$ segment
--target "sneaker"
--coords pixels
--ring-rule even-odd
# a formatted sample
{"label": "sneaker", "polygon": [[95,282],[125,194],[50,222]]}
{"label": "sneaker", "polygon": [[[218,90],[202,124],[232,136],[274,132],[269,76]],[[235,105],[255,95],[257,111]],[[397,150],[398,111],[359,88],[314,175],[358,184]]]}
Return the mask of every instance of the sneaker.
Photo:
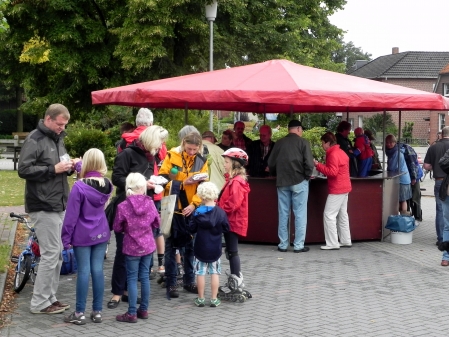
{"label": "sneaker", "polygon": [[52,306],[58,307],[60,308],[64,308],[62,309],[66,310],[70,308],[70,305],[68,304],[62,303],[58,301],[57,301],[53,303],[52,302]]}
{"label": "sneaker", "polygon": [[47,307],[39,311],[40,310],[36,311],[31,310],[31,313],[36,314],[56,314],[64,312],[66,310],[63,308],[58,307],[51,305]]}
{"label": "sneaker", "polygon": [[153,269],[151,269],[149,275],[149,279],[152,280],[156,278],[156,271],[155,273]]}
{"label": "sneaker", "polygon": [[158,274],[162,276],[163,275],[165,274],[165,267],[163,266],[159,266],[157,272]]}
{"label": "sneaker", "polygon": [[198,307],[204,307],[205,305],[205,300],[206,299],[202,298],[197,297],[194,301],[195,305]]}
{"label": "sneaker", "polygon": [[170,298],[177,298],[179,297],[179,293],[176,286],[172,287],[170,287],[168,291],[168,294]]}
{"label": "sneaker", "polygon": [[183,288],[189,292],[194,293],[198,293],[198,289],[196,284],[194,283],[190,283],[192,284],[184,285]]}
{"label": "sneaker", "polygon": [[102,322],[102,318],[101,311],[92,311],[90,315],[91,320],[95,323],[100,323]]}
{"label": "sneaker", "polygon": [[340,248],[340,246],[321,246],[320,249],[323,250],[339,250]]}
{"label": "sneaker", "polygon": [[117,321],[121,322],[136,323],[137,321],[137,315],[132,315],[127,312],[125,314],[121,315],[117,315],[116,318]]}
{"label": "sneaker", "polygon": [[74,312],[68,316],[64,317],[64,322],[68,323],[72,323],[78,325],[82,325],[86,324],[86,319],[84,313],[79,313],[77,316],[76,312]]}
{"label": "sneaker", "polygon": [[221,300],[218,298],[214,299],[211,299],[210,302],[210,307],[217,307],[221,304]]}
{"label": "sneaker", "polygon": [[137,318],[142,319],[148,319],[148,311],[144,310],[146,311],[139,309],[137,309]]}
{"label": "sneaker", "polygon": [[352,247],[352,243],[340,243],[340,248],[350,248]]}

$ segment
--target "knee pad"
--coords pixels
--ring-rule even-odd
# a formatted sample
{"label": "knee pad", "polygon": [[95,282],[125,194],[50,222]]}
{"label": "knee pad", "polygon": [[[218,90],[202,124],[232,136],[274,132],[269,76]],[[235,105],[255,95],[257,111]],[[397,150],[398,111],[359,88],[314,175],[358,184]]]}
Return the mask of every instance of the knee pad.
{"label": "knee pad", "polygon": [[232,252],[228,252],[230,251],[225,250],[225,252],[227,260],[229,260],[233,257],[238,256],[238,251]]}

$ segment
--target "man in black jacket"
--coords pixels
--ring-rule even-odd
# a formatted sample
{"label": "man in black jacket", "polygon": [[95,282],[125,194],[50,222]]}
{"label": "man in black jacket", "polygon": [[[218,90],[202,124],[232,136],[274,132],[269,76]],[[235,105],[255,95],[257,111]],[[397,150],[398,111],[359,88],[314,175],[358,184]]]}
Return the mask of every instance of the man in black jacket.
{"label": "man in black jacket", "polygon": [[[446,175],[440,167],[438,163],[445,153],[449,148],[449,126],[442,128],[442,139],[431,146],[430,147],[427,152],[424,161],[424,169],[429,171],[433,169],[433,176],[435,180],[434,191],[436,206],[435,224],[437,237],[437,244],[443,241],[444,221],[442,206],[442,202],[439,198],[439,191],[442,183]],[[441,264],[443,266],[449,266],[449,254],[446,259],[443,257]]]}
{"label": "man in black jacket", "polygon": [[41,258],[30,307],[31,312],[35,314],[54,314],[62,312],[71,306],[60,302],[56,298],[59,282],[59,277],[62,261],[61,252],[63,248],[61,238],[61,232],[69,191],[67,175],[72,173],[77,160],[71,160],[67,153],[63,139],[66,135],[64,129],[69,120],[70,116],[68,109],[60,104],[51,104],[46,112],[44,119],[39,121],[37,128],[28,135],[21,150],[18,168],[18,176],[26,180],[25,209],[34,224],[36,234],[39,239]]}
{"label": "man in black jacket", "polygon": [[272,132],[271,127],[267,125],[262,125],[259,130],[259,135],[260,139],[252,142],[249,145],[246,152],[247,152],[249,158],[249,162],[247,167],[248,173],[251,177],[269,177],[268,160],[272,150],[275,143],[271,140]]}

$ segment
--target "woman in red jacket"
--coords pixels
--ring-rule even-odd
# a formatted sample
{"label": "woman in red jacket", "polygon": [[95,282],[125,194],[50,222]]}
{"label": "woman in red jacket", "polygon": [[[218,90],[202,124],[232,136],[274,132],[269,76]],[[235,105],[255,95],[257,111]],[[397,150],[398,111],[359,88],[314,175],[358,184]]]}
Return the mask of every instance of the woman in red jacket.
{"label": "woman in red jacket", "polygon": [[[325,165],[314,160],[315,167],[318,171],[327,176],[329,193],[326,203],[323,216],[324,229],[326,245],[321,247],[322,250],[337,250],[341,247],[346,247],[348,248],[352,246],[347,210],[348,194],[352,190],[349,172],[349,158],[337,143],[336,138],[333,133],[327,132],[321,138],[323,148],[326,152],[326,161]],[[338,240],[338,234],[340,237],[340,243]]]}
{"label": "woman in red jacket", "polygon": [[250,191],[249,185],[247,181],[245,166],[248,162],[248,156],[245,151],[238,148],[230,148],[223,153],[226,182],[219,196],[217,205],[223,209],[227,215],[230,227],[230,231],[224,234],[226,245],[226,258],[229,260],[231,273],[225,286],[219,288],[220,297],[226,299],[233,299],[233,297],[239,300],[244,298],[237,296],[242,294],[247,298],[252,297],[248,292],[244,290],[243,277],[240,267],[240,259],[238,253],[238,236],[246,237],[248,225],[248,195]]}

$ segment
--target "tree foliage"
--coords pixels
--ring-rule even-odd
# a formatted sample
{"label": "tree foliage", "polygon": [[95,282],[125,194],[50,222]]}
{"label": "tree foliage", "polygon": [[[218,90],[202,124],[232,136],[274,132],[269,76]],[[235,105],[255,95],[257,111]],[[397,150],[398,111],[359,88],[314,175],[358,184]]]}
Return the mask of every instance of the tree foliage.
{"label": "tree foliage", "polygon": [[360,47],[355,47],[352,41],[346,43],[341,39],[339,39],[340,48],[333,52],[332,59],[335,63],[340,64],[342,63],[345,64],[345,73],[349,73],[354,70],[354,66],[357,60],[365,60],[370,61],[372,54],[364,52]]}
{"label": "tree foliage", "polygon": [[[0,8],[10,28],[0,35],[0,81],[8,88],[23,87],[27,98],[21,109],[25,112],[41,114],[50,103],[58,102],[66,105],[75,118],[89,119],[92,109],[90,92],[116,86],[208,70],[209,40],[209,26],[204,16],[205,6],[211,0],[95,0],[15,0],[3,2]],[[344,62],[334,62],[332,55],[339,48],[342,31],[329,22],[328,17],[344,6],[346,0],[309,0],[305,1],[283,0],[246,1],[242,0],[220,0],[214,28],[214,68],[218,69],[282,58],[301,64],[340,72],[344,71]]]}
{"label": "tree foliage", "polygon": [[[372,131],[372,132],[376,137],[378,142],[382,141],[384,124],[384,118],[383,114],[376,114],[371,117],[363,119],[364,129],[368,129]],[[390,134],[397,135],[397,128],[390,113],[386,113],[385,118],[385,133],[386,135]]]}

